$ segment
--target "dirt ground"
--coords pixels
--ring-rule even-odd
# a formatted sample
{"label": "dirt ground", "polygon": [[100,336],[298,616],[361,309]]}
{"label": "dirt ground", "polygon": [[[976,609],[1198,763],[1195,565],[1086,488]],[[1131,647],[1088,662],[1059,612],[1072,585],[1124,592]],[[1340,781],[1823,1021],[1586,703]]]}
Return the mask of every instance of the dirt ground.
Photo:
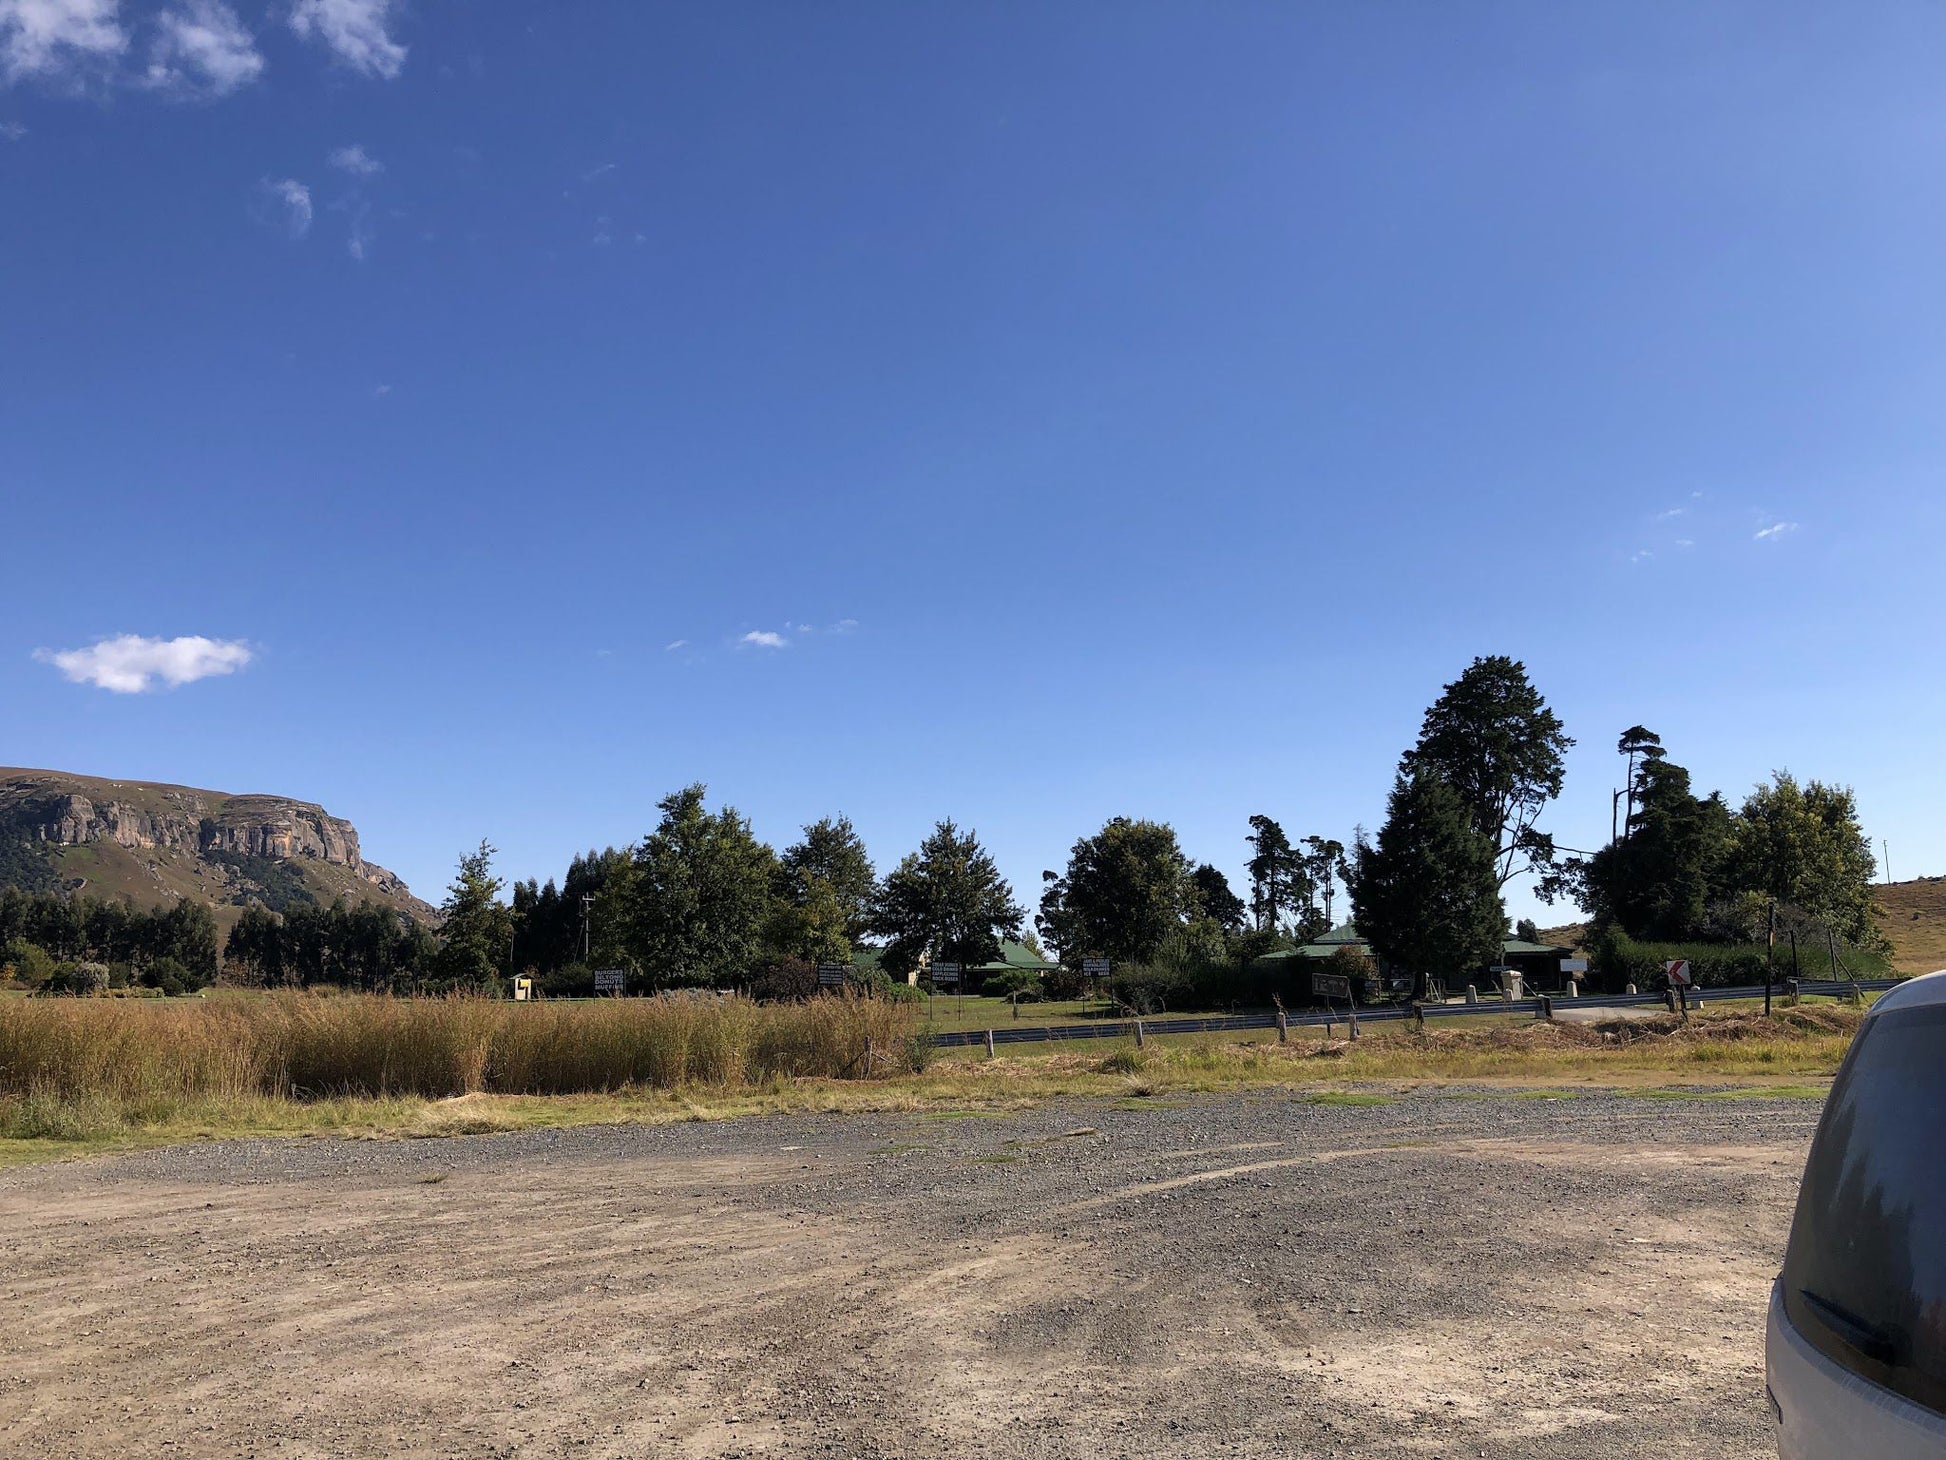
{"label": "dirt ground", "polygon": [[995,1118],[898,1115],[799,1117],[406,1142],[285,1141],[204,1146],[0,1174],[0,1447],[8,1457],[942,1456],[1749,1457],[1773,1454],[1761,1392],[1761,1321],[1817,1103],[1805,1100],[1544,1099],[1450,1094],[1347,1107],[1276,1095],[1066,1105]]}

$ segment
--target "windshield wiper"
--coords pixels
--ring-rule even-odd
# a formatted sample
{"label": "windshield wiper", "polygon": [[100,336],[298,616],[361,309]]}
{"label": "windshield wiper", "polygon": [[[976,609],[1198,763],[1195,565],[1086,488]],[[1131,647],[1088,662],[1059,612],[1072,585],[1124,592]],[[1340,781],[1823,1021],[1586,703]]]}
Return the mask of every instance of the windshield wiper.
{"label": "windshield wiper", "polygon": [[1895,1332],[1870,1323],[1809,1289],[1799,1288],[1798,1294],[1813,1311],[1822,1323],[1850,1347],[1869,1360],[1893,1367],[1898,1363],[1903,1346]]}

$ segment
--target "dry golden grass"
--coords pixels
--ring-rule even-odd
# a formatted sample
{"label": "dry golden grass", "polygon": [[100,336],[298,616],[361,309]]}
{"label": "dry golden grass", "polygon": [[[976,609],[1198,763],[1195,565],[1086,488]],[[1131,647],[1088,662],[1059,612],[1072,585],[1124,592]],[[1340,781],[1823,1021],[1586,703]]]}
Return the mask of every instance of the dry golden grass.
{"label": "dry golden grass", "polygon": [[[1672,1018],[1582,1025],[1523,1022],[1453,1030],[1391,1026],[1357,1040],[1193,1038],[981,1058],[972,1053],[931,1064],[913,1056],[910,1007],[863,1000],[822,1000],[800,1008],[762,1008],[743,1001],[627,1000],[532,1009],[474,1001],[293,998],[208,1005],[13,1000],[0,1007],[0,1164],[193,1140],[266,1135],[409,1137],[478,1134],[536,1127],[715,1119],[762,1112],[911,1111],[943,1116],[1002,1110],[1058,1098],[1150,1099],[1183,1093],[1282,1087],[1325,1101],[1362,1101],[1413,1088],[1604,1087],[1658,1094],[1663,1086],[1818,1095],[1840,1061],[1863,1014],[1837,1005],[1701,1015],[1684,1026]],[[860,1079],[865,1039],[904,1058],[902,1069],[874,1062],[874,1079]]]}
{"label": "dry golden grass", "polygon": [[1946,877],[1878,885],[1873,892],[1885,913],[1879,925],[1892,944],[1893,967],[1902,973],[1919,974],[1946,968]]}

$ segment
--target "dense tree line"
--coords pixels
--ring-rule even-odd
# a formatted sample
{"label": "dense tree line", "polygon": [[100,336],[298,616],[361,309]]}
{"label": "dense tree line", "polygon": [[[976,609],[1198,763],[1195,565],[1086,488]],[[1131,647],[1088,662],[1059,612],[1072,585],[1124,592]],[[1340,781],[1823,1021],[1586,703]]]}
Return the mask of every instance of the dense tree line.
{"label": "dense tree line", "polygon": [[207,985],[219,972],[215,921],[208,906],[185,898],[165,908],[144,910],[119,901],[28,891],[0,887],[0,962],[14,968],[16,979],[38,987],[85,964],[128,982],[144,983],[178,992]]}
{"label": "dense tree line", "polygon": [[[1471,974],[1494,960],[1508,928],[1503,893],[1511,878],[1530,876],[1543,900],[1570,898],[1591,913],[1598,934],[1653,942],[1745,939],[1773,903],[1859,947],[1879,942],[1871,893],[1873,860],[1850,790],[1778,772],[1734,809],[1718,792],[1701,797],[1652,731],[1634,725],[1616,743],[1626,760],[1625,809],[1611,844],[1592,854],[1563,853],[1540,822],[1561,791],[1570,736],[1516,659],[1480,657],[1438,695],[1397,765],[1383,823],[1375,835],[1294,837],[1266,813],[1247,819],[1244,895],[1212,863],[1192,861],[1167,823],[1117,816],[1072,845],[1064,869],[1045,871],[1034,930],[1067,971],[1100,957],[1116,967],[1130,998],[1166,998],[1270,997],[1246,976],[1264,954],[1318,939],[1338,917],[1342,897],[1381,968],[1424,995],[1431,980]],[[943,820],[882,878],[847,818],[820,819],[778,853],[733,806],[710,807],[702,784],[663,797],[657,821],[635,845],[579,854],[558,883],[519,882],[506,899],[486,842],[461,859],[434,932],[383,907],[286,901],[281,910],[252,905],[229,936],[223,959],[239,979],[271,987],[327,984],[392,992],[490,988],[511,974],[531,974],[552,992],[586,992],[596,967],[628,970],[636,989],[699,987],[802,993],[815,988],[815,967],[873,948],[884,974],[900,978],[932,958],[973,966],[996,962],[1004,939],[1028,939],[1026,912],[975,833]],[[215,976],[219,962],[209,909],[187,902],[151,913],[79,897],[0,892],[0,949],[31,949],[44,960],[99,963],[192,985]]]}

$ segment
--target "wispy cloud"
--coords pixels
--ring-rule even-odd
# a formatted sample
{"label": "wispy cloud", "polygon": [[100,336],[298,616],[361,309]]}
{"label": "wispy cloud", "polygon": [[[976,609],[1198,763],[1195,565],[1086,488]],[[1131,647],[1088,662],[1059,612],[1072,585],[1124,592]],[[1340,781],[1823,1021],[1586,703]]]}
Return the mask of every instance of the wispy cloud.
{"label": "wispy cloud", "polygon": [[0,139],[10,142],[16,142],[28,135],[29,129],[23,124],[16,121],[0,122]]}
{"label": "wispy cloud", "polygon": [[361,262],[365,259],[369,246],[377,236],[370,222],[371,212],[370,204],[360,199],[351,206],[351,214],[346,248],[351,258]]}
{"label": "wispy cloud", "polygon": [[10,81],[30,77],[57,81],[73,71],[111,61],[125,52],[129,40],[119,21],[118,0],[0,0],[0,66]]}
{"label": "wispy cloud", "polygon": [[1641,549],[1632,553],[1629,560],[1632,563],[1639,563],[1645,561],[1652,560],[1655,555],[1652,550]]}
{"label": "wispy cloud", "polygon": [[611,171],[618,165],[613,162],[605,162],[596,165],[580,173],[580,180],[585,183],[594,181]]}
{"label": "wispy cloud", "polygon": [[38,650],[33,657],[58,669],[68,680],[123,694],[142,693],[158,687],[174,688],[205,678],[235,673],[251,663],[255,654],[245,641],[189,636],[165,639],[126,635],[104,639],[86,648],[56,651]]}
{"label": "wispy cloud", "polygon": [[393,386],[389,383],[382,383],[373,387],[371,393],[374,399],[382,399],[392,394]]}
{"label": "wispy cloud", "polygon": [[782,634],[772,631],[750,631],[737,640],[740,645],[773,649],[782,649],[788,646],[789,640]]}
{"label": "wispy cloud", "polygon": [[370,155],[361,144],[352,144],[337,148],[329,154],[328,160],[331,166],[354,176],[368,177],[384,171],[384,164]]}
{"label": "wispy cloud", "polygon": [[266,63],[234,11],[220,0],[182,0],[159,14],[143,83],[152,88],[182,96],[213,98],[225,96],[258,79]]}
{"label": "wispy cloud", "polygon": [[298,0],[290,12],[290,27],[300,38],[324,43],[342,63],[365,75],[390,80],[400,75],[408,49],[396,41],[388,30],[394,0]]}
{"label": "wispy cloud", "polygon": [[1798,531],[1799,523],[1787,521],[1778,521],[1759,529],[1754,535],[1754,540],[1759,541],[1774,540]]}
{"label": "wispy cloud", "polygon": [[679,650],[687,647],[689,641],[685,639],[676,639],[665,645],[665,652],[670,652]]}
{"label": "wispy cloud", "polygon": [[1682,506],[1666,509],[1656,514],[1654,520],[1658,522],[1670,521],[1687,515],[1689,508]]}
{"label": "wispy cloud", "polygon": [[282,224],[293,239],[301,238],[309,231],[314,215],[311,193],[309,187],[297,179],[265,179],[262,188],[275,212],[274,220]]}

